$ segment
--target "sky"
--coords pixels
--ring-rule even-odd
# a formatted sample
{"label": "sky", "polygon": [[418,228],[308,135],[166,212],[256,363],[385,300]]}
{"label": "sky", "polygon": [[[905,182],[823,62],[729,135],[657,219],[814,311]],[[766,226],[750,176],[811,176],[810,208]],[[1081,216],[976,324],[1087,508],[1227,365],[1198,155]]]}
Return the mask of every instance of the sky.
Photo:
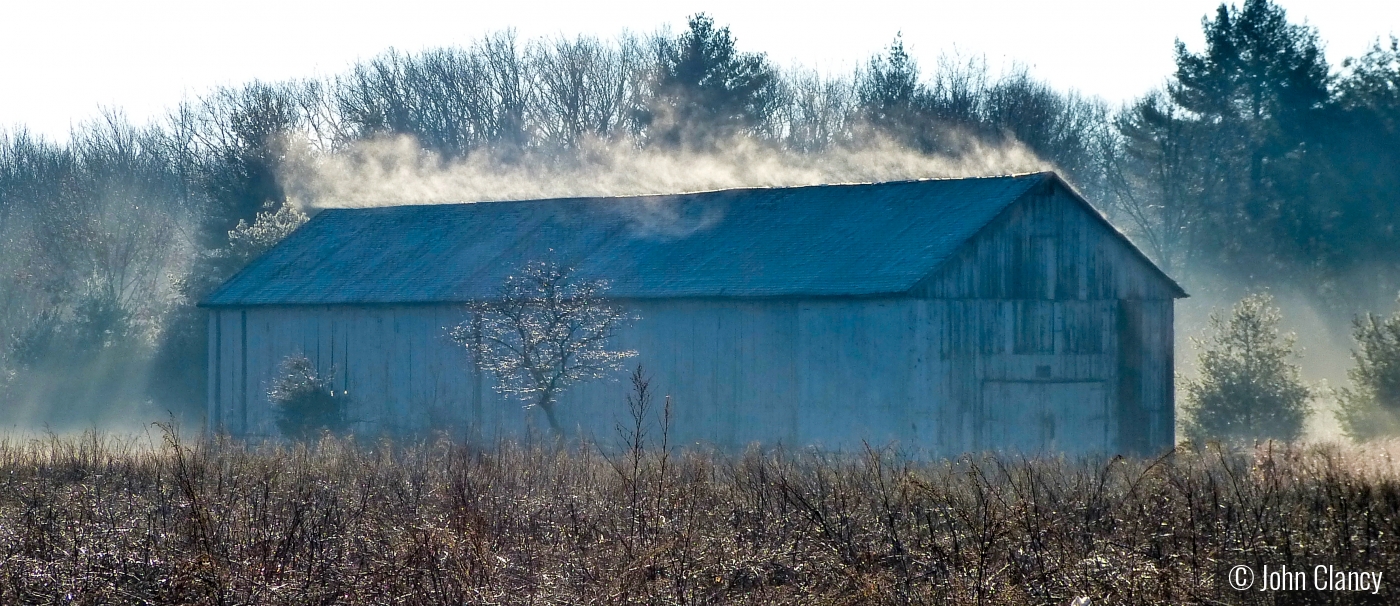
{"label": "sky", "polygon": [[[830,73],[848,72],[901,34],[910,53],[925,69],[935,66],[940,56],[985,57],[995,73],[1017,63],[1058,88],[1075,90],[1118,104],[1163,84],[1173,69],[1173,43],[1178,37],[1194,50],[1202,48],[1201,19],[1219,4],[1218,0],[1043,0],[788,2],[743,0],[579,2],[575,0],[463,2],[423,0],[370,1],[224,0],[0,0],[0,129],[24,128],[54,139],[65,139],[72,126],[97,117],[104,108],[120,110],[139,123],[161,118],[172,106],[221,85],[337,74],[355,62],[393,47],[405,51],[467,43],[487,33],[513,27],[522,38],[586,34],[609,38],[627,30],[642,35],[666,26],[680,32],[688,15],[703,11],[730,28],[742,50],[766,52],[780,67],[802,65]],[[1400,0],[1278,0],[1293,20],[1317,27],[1333,66],[1400,31]]]}

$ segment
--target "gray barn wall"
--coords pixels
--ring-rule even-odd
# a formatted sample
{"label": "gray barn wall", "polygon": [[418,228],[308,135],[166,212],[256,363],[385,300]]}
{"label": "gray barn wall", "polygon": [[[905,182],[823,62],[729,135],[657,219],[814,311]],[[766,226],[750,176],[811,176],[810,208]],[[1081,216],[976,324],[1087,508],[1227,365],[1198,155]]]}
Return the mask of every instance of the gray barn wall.
{"label": "gray barn wall", "polygon": [[[1024,197],[958,251],[957,255],[912,291],[918,296],[954,300],[1007,300],[1019,302],[1015,341],[1018,351],[1047,351],[1050,326],[1069,343],[1056,354],[1071,354],[1082,349],[1080,335],[1092,335],[1106,329],[1110,332],[1116,369],[1105,380],[1116,443],[1123,452],[1152,453],[1171,447],[1175,441],[1174,361],[1174,299],[1182,293],[1137,250],[1127,245],[1101,215],[1057,183],[1051,182]],[[1070,307],[1051,315],[1049,301],[1095,301],[1104,304],[1081,315]]]}
{"label": "gray barn wall", "polygon": [[[732,447],[755,441],[857,447],[861,439],[948,454],[980,449],[1045,447],[1072,452],[1095,450],[1153,452],[1172,445],[1174,432],[1172,381],[1172,289],[1138,255],[1061,191],[1051,190],[1014,206],[910,295],[881,298],[765,299],[658,299],[625,302],[642,318],[619,336],[618,346],[638,351],[657,394],[674,396],[674,443],[701,441]],[[278,363],[288,355],[305,354],[325,373],[335,368],[338,388],[348,390],[363,431],[399,432],[472,427],[484,435],[513,434],[544,426],[542,415],[494,393],[445,330],[463,318],[456,306],[266,307],[210,310],[210,420],[233,433],[254,436],[275,434],[266,391]],[[560,419],[572,430],[607,442],[616,439],[616,424],[625,419],[627,385],[621,372],[616,380],[580,385],[561,396]]]}
{"label": "gray barn wall", "polygon": [[[1124,308],[1116,302],[1028,302],[855,299],[851,300],[746,302],[716,301],[635,302],[632,306],[643,318],[620,336],[619,346],[637,350],[658,394],[674,396],[674,439],[738,446],[754,441],[854,447],[860,438],[947,453],[1004,446],[997,419],[983,410],[982,392],[989,382],[1064,383],[1093,382],[1117,396],[1120,390],[1120,345],[1112,330]],[[356,417],[390,432],[473,426],[487,435],[520,433],[530,419],[541,429],[543,418],[481,385],[464,351],[445,337],[445,328],[461,317],[454,309],[443,307],[386,307],[378,308],[262,308],[216,311],[214,343],[221,370],[210,382],[215,394],[211,417],[235,434],[275,434],[266,393],[278,361],[303,352],[325,373],[335,368],[337,388],[350,391]],[[581,385],[561,397],[560,417],[567,426],[600,439],[614,439],[616,423],[625,419],[625,380]],[[1049,328],[1040,349],[1026,349],[1025,327],[1018,322],[1028,308],[1062,326],[1076,318],[1097,317],[1097,337]],[[1130,408],[1107,419],[1105,443],[1111,449],[1161,446],[1156,439],[1119,440],[1116,416],[1147,424],[1145,436],[1171,424],[1161,411]],[[1170,385],[1166,372],[1145,372],[1148,377],[1122,388],[1146,394],[1152,385]],[[1074,451],[1079,445],[1057,444],[1060,449]]]}

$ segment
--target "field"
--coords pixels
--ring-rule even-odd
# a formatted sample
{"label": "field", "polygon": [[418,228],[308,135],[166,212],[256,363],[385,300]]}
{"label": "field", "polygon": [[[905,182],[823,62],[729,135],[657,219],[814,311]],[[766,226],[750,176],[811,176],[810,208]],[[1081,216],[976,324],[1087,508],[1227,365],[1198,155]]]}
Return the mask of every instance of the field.
{"label": "field", "polygon": [[309,447],[186,438],[168,430],[136,441],[98,435],[9,440],[0,445],[0,603],[89,604],[834,603],[1067,604],[1077,596],[1092,596],[1095,604],[1386,603],[1395,592],[1237,592],[1226,583],[1229,569],[1238,564],[1312,570],[1315,565],[1400,575],[1400,476],[1385,448],[1265,445],[1252,450],[1184,449],[1154,460],[1073,460],[983,456],[920,463],[885,449],[843,454],[781,449],[735,454],[628,446],[481,444],[437,440],[405,445],[328,437]]}

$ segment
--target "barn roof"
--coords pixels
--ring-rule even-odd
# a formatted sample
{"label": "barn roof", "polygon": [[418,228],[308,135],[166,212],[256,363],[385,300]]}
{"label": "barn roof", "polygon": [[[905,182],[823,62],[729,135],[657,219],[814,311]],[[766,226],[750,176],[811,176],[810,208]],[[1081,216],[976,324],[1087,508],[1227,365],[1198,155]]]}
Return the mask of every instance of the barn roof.
{"label": "barn roof", "polygon": [[737,189],[670,195],[558,199],[325,210],[217,289],[202,305],[214,307],[269,305],[377,304],[456,302],[491,296],[511,271],[528,261],[552,259],[575,268],[579,275],[609,279],[611,296],[622,298],[817,296],[864,296],[907,292],[1012,203],[1038,185],[1058,178],[1052,172],[1016,176],[774,188]]}

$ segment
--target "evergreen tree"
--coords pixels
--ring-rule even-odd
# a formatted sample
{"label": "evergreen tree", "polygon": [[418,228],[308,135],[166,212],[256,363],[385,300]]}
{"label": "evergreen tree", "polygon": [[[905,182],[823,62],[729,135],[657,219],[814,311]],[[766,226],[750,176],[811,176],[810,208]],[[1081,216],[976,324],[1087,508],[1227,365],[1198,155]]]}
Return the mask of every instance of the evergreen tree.
{"label": "evergreen tree", "polygon": [[976,134],[980,128],[982,115],[960,116],[963,121],[939,114],[932,92],[921,81],[921,71],[915,60],[908,55],[901,36],[897,36],[883,54],[872,57],[863,71],[858,73],[856,91],[859,116],[866,125],[903,144],[925,152],[957,153],[956,145],[963,134]]}
{"label": "evergreen tree", "polygon": [[1307,180],[1297,173],[1313,170],[1306,142],[1315,131],[1320,112],[1329,99],[1328,68],[1315,29],[1289,23],[1284,10],[1268,0],[1247,0],[1242,7],[1220,5],[1214,19],[1203,22],[1207,48],[1199,54],[1189,52],[1183,43],[1177,41],[1175,83],[1168,88],[1172,101],[1188,112],[1205,131],[1195,155],[1210,159],[1204,176],[1207,228],[1226,237],[1198,240],[1221,244],[1215,251],[1222,261],[1243,265],[1245,271],[1260,272],[1303,257],[1297,245],[1307,240],[1293,236],[1295,230],[1308,220],[1307,200],[1297,185]]}
{"label": "evergreen tree", "polygon": [[1336,101],[1314,147],[1314,153],[1327,161],[1309,189],[1309,199],[1316,209],[1314,229],[1320,233],[1320,244],[1313,254],[1332,276],[1356,275],[1356,279],[1331,287],[1334,296],[1376,300],[1393,295],[1400,287],[1400,272],[1384,270],[1390,264],[1381,264],[1378,272],[1376,260],[1394,258],[1400,254],[1400,175],[1400,42],[1393,38],[1387,48],[1377,44],[1359,59],[1348,59],[1337,82]]}
{"label": "evergreen tree", "polygon": [[901,34],[893,40],[884,55],[872,57],[860,79],[858,98],[865,118],[875,125],[895,129],[910,125],[926,92],[919,82],[920,74],[917,63],[906,53]]}
{"label": "evergreen tree", "polygon": [[1293,336],[1279,334],[1280,311],[1266,294],[1247,296],[1233,307],[1228,319],[1212,313],[1210,323],[1213,334],[1205,339],[1192,339],[1200,353],[1198,359],[1199,377],[1186,384],[1187,435],[1193,439],[1256,440],[1267,439],[1292,440],[1300,437],[1310,406],[1311,392],[1299,377],[1299,370],[1292,360],[1296,357]]}
{"label": "evergreen tree", "polygon": [[314,364],[305,355],[292,355],[282,360],[267,395],[274,408],[276,425],[283,436],[293,440],[305,442],[314,441],[322,431],[340,434],[348,432],[354,420],[349,417],[349,398],[347,392],[335,390],[335,367],[323,375],[318,373]]}
{"label": "evergreen tree", "polygon": [[1363,57],[1345,60],[1342,65],[1349,71],[1338,83],[1339,94],[1342,105],[1350,109],[1366,109],[1376,113],[1387,132],[1394,133],[1400,124],[1400,39],[1392,35],[1387,46],[1375,43]]}
{"label": "evergreen tree", "polygon": [[763,53],[739,53],[728,27],[716,28],[712,18],[701,13],[690,17],[687,31],[673,41],[663,41],[659,48],[659,76],[657,80],[657,104],[652,110],[653,125],[660,128],[656,138],[672,146],[684,143],[704,145],[739,132],[759,133],[779,104],[779,76]]}
{"label": "evergreen tree", "polygon": [[1400,433],[1400,310],[1386,318],[1381,318],[1369,313],[1353,321],[1353,335],[1357,348],[1351,352],[1355,366],[1347,371],[1353,387],[1339,390],[1338,395],[1340,408],[1336,415],[1345,433],[1356,441]]}

